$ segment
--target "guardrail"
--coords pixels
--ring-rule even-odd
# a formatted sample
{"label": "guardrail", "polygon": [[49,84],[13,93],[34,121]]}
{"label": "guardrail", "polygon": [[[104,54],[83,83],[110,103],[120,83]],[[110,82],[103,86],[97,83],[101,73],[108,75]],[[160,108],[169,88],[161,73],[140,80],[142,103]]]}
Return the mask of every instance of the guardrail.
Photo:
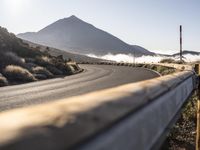
{"label": "guardrail", "polygon": [[195,90],[197,81],[195,73],[191,70],[186,70],[184,71],[161,77],[149,80],[121,86],[115,88],[104,90],[62,100],[56,102],[30,107],[8,111],[9,112],[0,113],[0,150],[14,149],[43,150],[77,149],[84,150],[127,150],[131,149],[143,150],[156,149],[159,143],[161,138],[168,128],[170,123],[173,121],[184,103],[192,93]]}

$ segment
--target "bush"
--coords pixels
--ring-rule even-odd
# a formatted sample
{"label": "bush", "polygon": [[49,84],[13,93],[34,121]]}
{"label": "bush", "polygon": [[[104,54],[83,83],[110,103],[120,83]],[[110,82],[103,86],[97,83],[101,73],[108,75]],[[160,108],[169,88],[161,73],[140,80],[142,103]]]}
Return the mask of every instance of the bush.
{"label": "bush", "polygon": [[71,65],[66,64],[59,62],[61,63],[57,63],[56,66],[59,70],[63,70],[62,71],[65,75],[69,75],[73,74],[74,69],[70,66]]}
{"label": "bush", "polygon": [[53,76],[54,75],[45,68],[43,67],[35,67],[32,69],[32,73],[37,74],[45,75],[47,78],[52,78]]}
{"label": "bush", "polygon": [[35,63],[35,59],[33,58],[25,58],[25,62],[28,63]]}
{"label": "bush", "polygon": [[18,56],[23,57],[35,58],[35,57],[43,55],[42,54],[42,52],[38,50],[31,48],[28,46],[23,44],[23,46],[14,46],[14,49],[12,51],[18,55]]}
{"label": "bush", "polygon": [[0,70],[1,70],[7,66],[8,65],[16,65],[24,67],[25,63],[24,65],[24,60],[25,59],[21,58],[14,53],[10,52],[6,52],[8,53],[3,54],[5,53],[0,53]]}
{"label": "bush", "polygon": [[69,65],[74,68],[72,69],[75,71],[79,71],[80,69],[80,67],[75,63],[70,63],[72,64],[67,64]]}
{"label": "bush", "polygon": [[3,71],[3,73],[7,78],[9,81],[16,82],[29,82],[36,81],[36,78],[26,69],[19,66],[12,65],[8,65]]}
{"label": "bush", "polygon": [[175,63],[180,64],[185,64],[186,63],[183,59],[182,61],[178,60],[179,61],[175,61]]}
{"label": "bush", "polygon": [[145,65],[141,64],[136,64],[135,67],[143,67]]}
{"label": "bush", "polygon": [[146,68],[151,68],[151,65],[149,64],[144,64],[143,67]]}
{"label": "bush", "polygon": [[164,59],[163,59],[159,62],[162,63],[175,63],[175,60],[171,58],[166,58]]}
{"label": "bush", "polygon": [[168,68],[164,66],[157,66],[157,71],[161,73],[167,70],[168,70]]}
{"label": "bush", "polygon": [[80,67],[76,64],[77,65],[72,65],[72,67],[76,70],[74,71],[79,71],[80,69]]}
{"label": "bush", "polygon": [[32,69],[33,68],[39,66],[33,63],[26,63],[25,66],[25,68],[29,70],[30,72]]}
{"label": "bush", "polygon": [[77,71],[75,69],[72,65],[68,65],[70,70],[69,72],[72,74]]}
{"label": "bush", "polygon": [[47,66],[46,68],[52,73],[55,75],[63,75],[63,72],[55,67],[53,66]]}
{"label": "bush", "polygon": [[34,77],[39,80],[45,80],[49,78],[44,74],[34,74]]}
{"label": "bush", "polygon": [[46,56],[41,56],[43,57],[36,57],[35,62],[37,64],[44,67],[51,66],[54,64],[51,62],[51,58],[50,58]]}
{"label": "bush", "polygon": [[0,87],[5,86],[9,85],[8,84],[8,82],[6,78],[0,73]]}

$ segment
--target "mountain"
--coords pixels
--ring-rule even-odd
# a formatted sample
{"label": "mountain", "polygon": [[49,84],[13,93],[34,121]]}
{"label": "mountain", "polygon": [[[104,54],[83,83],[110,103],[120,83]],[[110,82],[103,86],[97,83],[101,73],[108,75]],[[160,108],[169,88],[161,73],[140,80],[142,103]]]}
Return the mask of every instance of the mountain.
{"label": "mountain", "polygon": [[78,53],[83,54],[89,54],[91,53],[97,55],[104,55],[110,53],[115,54],[122,53],[126,54],[133,53],[138,56],[145,55],[151,55],[155,54],[147,50],[141,47],[133,45],[130,45],[126,43],[114,36],[104,31],[97,28],[90,24],[85,22],[73,15],[72,17],[61,19],[53,23],[41,30],[37,32],[30,32],[19,34],[17,36],[22,39],[26,40],[43,45],[44,45],[64,50]]}
{"label": "mountain", "polygon": [[[184,55],[190,54],[193,55],[200,55],[200,52],[194,51],[184,50],[182,53]],[[176,53],[174,54],[172,55],[174,56],[179,56],[180,54],[181,53]]]}

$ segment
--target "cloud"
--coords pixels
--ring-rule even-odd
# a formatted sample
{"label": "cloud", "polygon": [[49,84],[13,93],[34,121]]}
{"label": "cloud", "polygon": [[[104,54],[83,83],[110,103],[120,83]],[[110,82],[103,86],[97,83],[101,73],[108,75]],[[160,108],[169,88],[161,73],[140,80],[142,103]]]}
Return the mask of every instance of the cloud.
{"label": "cloud", "polygon": [[[89,54],[86,56],[97,58],[108,60],[110,60],[118,62],[123,62],[134,63],[132,62],[141,63],[157,63],[161,61],[162,59],[171,58],[177,60],[179,60],[179,57],[178,56],[174,57],[170,56],[171,57],[165,56],[159,56],[161,55],[153,56],[146,56],[136,57],[136,58],[131,54],[115,54],[115,55],[110,53],[109,54],[101,56],[98,56],[93,54]],[[200,55],[185,54],[187,55],[183,55],[185,61],[188,62],[200,61]]]}

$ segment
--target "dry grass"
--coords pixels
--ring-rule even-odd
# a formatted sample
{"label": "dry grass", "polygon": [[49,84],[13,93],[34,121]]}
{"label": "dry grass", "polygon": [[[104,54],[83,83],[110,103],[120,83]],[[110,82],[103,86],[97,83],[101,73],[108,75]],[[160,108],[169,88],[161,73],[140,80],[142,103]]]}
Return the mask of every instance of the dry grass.
{"label": "dry grass", "polygon": [[81,69],[77,63],[75,62],[67,62],[66,65],[69,65],[72,71],[72,72],[76,72],[80,70],[81,70]]}
{"label": "dry grass", "polygon": [[0,75],[0,87],[5,86],[9,85],[8,84],[8,82],[6,78],[1,74]]}
{"label": "dry grass", "polygon": [[159,62],[162,63],[170,63],[181,64],[185,64],[186,63],[183,59],[182,61],[173,59],[171,58],[167,58],[163,59]]}
{"label": "dry grass", "polygon": [[44,67],[51,66],[53,65],[51,58],[50,58],[46,56],[42,56],[40,57],[36,57],[35,62],[37,64]]}
{"label": "dry grass", "polygon": [[12,65],[8,65],[3,71],[3,73],[7,78],[10,81],[19,83],[17,82],[29,82],[36,81],[36,78],[26,69],[19,66]]}
{"label": "dry grass", "polygon": [[171,58],[166,58],[164,59],[163,59],[159,62],[162,63],[175,63],[175,60]]}
{"label": "dry grass", "polygon": [[57,69],[62,70],[63,74],[66,75],[70,75],[74,73],[73,71],[74,71],[73,67],[71,67],[71,65],[66,64],[59,62],[61,63],[57,63],[56,66]]}
{"label": "dry grass", "polygon": [[32,69],[32,73],[37,74],[45,75],[47,78],[52,78],[53,76],[53,75],[50,71],[43,67],[35,67]]}
{"label": "dry grass", "polygon": [[150,69],[158,72],[162,75],[166,75],[171,74],[177,71],[176,70],[176,69],[168,67],[156,65],[150,64],[142,64],[144,65],[140,64],[135,65],[138,67],[142,67]]}
{"label": "dry grass", "polygon": [[42,56],[41,58],[44,62],[49,63],[51,63],[51,59],[50,58],[46,56]]}
{"label": "dry grass", "polygon": [[197,101],[198,99],[196,94],[194,94],[188,101],[184,107],[183,107],[181,115],[177,122],[171,130],[169,135],[162,148],[164,150],[195,150],[195,145],[196,127],[196,123],[197,105]]}

